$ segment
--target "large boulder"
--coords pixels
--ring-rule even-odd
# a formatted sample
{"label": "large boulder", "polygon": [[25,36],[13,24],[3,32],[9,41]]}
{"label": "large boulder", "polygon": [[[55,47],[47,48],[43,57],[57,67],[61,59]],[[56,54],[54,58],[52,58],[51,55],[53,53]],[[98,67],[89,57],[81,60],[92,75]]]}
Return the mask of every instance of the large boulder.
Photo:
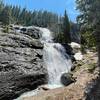
{"label": "large boulder", "polygon": [[70,73],[63,73],[61,77],[61,83],[65,86],[67,86],[76,81],[74,80],[76,79],[74,79],[72,74]]}
{"label": "large boulder", "polygon": [[14,30],[9,33],[4,33],[0,31],[0,100],[11,100],[16,97],[20,95],[21,93],[32,90],[33,89],[37,88],[37,86],[48,83],[47,82],[47,71],[43,63],[43,45],[39,40],[35,39],[33,39],[31,35],[25,34],[23,34],[19,32],[16,33]]}

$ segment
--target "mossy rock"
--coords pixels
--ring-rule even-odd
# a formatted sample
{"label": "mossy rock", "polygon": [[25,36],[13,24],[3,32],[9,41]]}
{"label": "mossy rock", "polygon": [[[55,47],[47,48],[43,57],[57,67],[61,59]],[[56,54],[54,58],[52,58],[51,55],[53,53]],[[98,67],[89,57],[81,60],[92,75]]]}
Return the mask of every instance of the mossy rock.
{"label": "mossy rock", "polygon": [[87,70],[91,73],[93,73],[96,67],[96,63],[91,63],[93,64],[89,64],[87,67]]}
{"label": "mossy rock", "polygon": [[9,26],[5,26],[3,29],[4,34],[5,33],[9,33]]}
{"label": "mossy rock", "polygon": [[84,62],[80,61],[73,63],[73,65],[71,69],[72,72],[75,72],[79,70],[82,65],[84,65]]}

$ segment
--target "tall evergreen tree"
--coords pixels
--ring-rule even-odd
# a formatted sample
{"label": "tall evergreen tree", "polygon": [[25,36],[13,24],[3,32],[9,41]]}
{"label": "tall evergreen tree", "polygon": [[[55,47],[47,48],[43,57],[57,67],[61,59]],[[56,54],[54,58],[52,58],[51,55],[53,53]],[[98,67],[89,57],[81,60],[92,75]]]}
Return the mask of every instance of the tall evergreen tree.
{"label": "tall evergreen tree", "polygon": [[100,0],[76,0],[77,6],[77,10],[78,8],[81,13],[79,17],[78,15],[78,21],[81,26],[82,30],[83,28],[87,30],[87,29],[91,29],[92,33],[91,31],[91,35],[93,33],[96,37],[96,41],[98,50],[99,58],[99,63],[100,61]]}
{"label": "tall evergreen tree", "polygon": [[3,10],[4,6],[3,2],[4,1],[0,0],[0,14],[2,10]]}
{"label": "tall evergreen tree", "polygon": [[9,25],[11,20],[11,12],[9,6],[7,6],[1,11],[0,16],[0,21],[5,25]]}
{"label": "tall evergreen tree", "polygon": [[70,24],[68,16],[66,12],[66,9],[65,11],[63,21],[63,32],[66,38],[66,42],[69,43],[71,42],[70,29]]}

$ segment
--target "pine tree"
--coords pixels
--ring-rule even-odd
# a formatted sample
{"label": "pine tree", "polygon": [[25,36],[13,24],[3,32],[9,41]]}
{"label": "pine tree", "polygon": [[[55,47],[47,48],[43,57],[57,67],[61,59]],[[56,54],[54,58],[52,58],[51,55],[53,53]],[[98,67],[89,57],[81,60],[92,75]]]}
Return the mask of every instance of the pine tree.
{"label": "pine tree", "polygon": [[8,6],[7,6],[1,11],[0,16],[0,21],[5,25],[9,25],[11,20],[11,12]]}
{"label": "pine tree", "polygon": [[81,12],[80,16],[78,16],[78,21],[81,26],[81,29],[89,30],[93,31],[91,32],[92,36],[93,34],[96,36],[96,40],[99,56],[99,63],[100,61],[100,0],[76,0],[77,5],[77,9]]}
{"label": "pine tree", "polygon": [[65,35],[66,42],[69,43],[71,42],[70,29],[70,24],[68,16],[66,12],[66,9],[65,11],[63,21],[63,27],[62,25],[64,35]]}
{"label": "pine tree", "polygon": [[3,2],[4,1],[0,0],[0,14],[2,10],[3,10],[4,6]]}

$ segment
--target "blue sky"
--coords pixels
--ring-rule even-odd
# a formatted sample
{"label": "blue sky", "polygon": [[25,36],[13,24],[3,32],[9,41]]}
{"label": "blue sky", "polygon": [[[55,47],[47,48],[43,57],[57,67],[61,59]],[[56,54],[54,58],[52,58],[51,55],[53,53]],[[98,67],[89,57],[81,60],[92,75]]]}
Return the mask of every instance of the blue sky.
{"label": "blue sky", "polygon": [[4,0],[6,4],[18,5],[22,7],[23,9],[25,6],[28,10],[32,10],[33,12],[34,8],[36,10],[46,10],[56,13],[60,15],[63,15],[65,8],[67,11],[68,15],[70,19],[71,20],[75,22],[76,18],[77,14],[78,16],[78,11],[75,10],[75,5],[76,7],[75,0]]}

